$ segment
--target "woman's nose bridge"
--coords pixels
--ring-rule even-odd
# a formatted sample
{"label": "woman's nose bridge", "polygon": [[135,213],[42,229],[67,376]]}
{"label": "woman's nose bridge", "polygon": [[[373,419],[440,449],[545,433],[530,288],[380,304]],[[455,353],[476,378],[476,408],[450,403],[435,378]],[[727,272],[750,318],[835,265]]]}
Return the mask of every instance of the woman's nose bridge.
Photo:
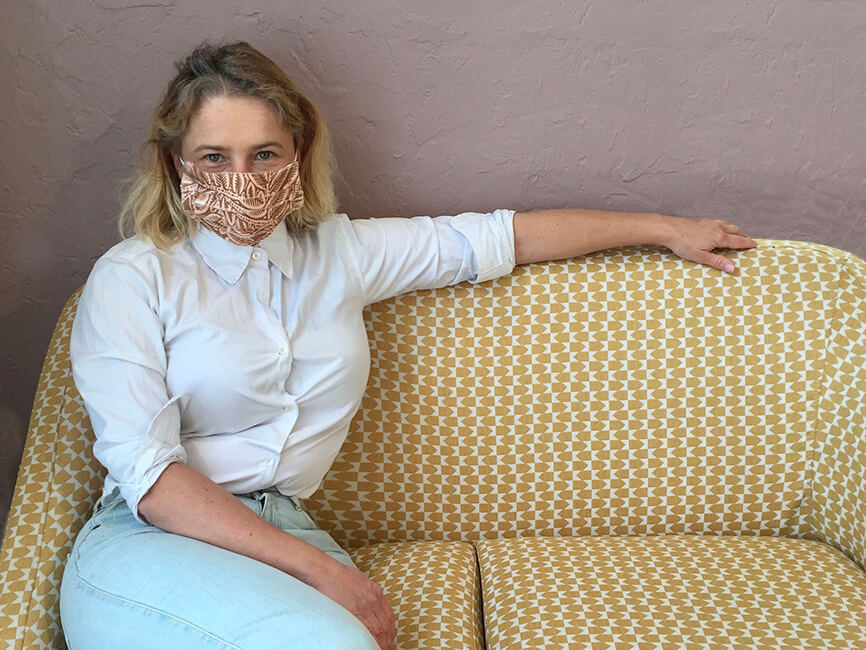
{"label": "woman's nose bridge", "polygon": [[252,171],[250,163],[245,156],[238,156],[233,160],[232,171],[239,172],[247,172]]}

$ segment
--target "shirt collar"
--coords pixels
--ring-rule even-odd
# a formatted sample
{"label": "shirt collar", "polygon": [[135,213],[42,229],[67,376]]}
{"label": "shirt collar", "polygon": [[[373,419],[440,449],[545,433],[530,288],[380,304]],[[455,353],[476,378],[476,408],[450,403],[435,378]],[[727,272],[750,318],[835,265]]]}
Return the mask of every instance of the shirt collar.
{"label": "shirt collar", "polygon": [[293,278],[293,268],[292,264],[293,256],[293,248],[294,242],[288,230],[285,218],[270,235],[260,242],[260,246],[264,249],[267,254],[270,261],[274,263],[287,278]]}
{"label": "shirt collar", "polygon": [[[191,238],[192,244],[209,267],[227,282],[233,285],[238,281],[249,263],[254,247],[238,245],[226,240],[197,222],[196,229]],[[258,244],[267,254],[269,260],[275,264],[286,277],[293,278],[292,263],[293,241],[289,234],[285,220],[283,220],[272,233]]]}

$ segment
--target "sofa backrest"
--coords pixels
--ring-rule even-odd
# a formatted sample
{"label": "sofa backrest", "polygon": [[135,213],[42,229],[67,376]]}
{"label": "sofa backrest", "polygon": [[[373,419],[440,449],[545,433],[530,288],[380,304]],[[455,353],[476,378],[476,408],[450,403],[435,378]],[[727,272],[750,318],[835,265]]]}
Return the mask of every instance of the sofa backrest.
{"label": "sofa backrest", "polygon": [[612,249],[565,261],[516,267],[512,275],[474,287],[468,284],[410,293],[370,306],[365,316],[373,361],[367,391],[349,434],[320,490],[305,501],[315,520],[346,547],[378,542],[429,539],[467,540],[532,535],[750,534],[804,536],[803,505],[819,438],[818,401],[822,394],[823,361],[841,268],[851,255],[827,246],[795,241],[760,240],[757,249],[727,252],[739,267],[734,276],[682,260],[661,248],[645,246]]}

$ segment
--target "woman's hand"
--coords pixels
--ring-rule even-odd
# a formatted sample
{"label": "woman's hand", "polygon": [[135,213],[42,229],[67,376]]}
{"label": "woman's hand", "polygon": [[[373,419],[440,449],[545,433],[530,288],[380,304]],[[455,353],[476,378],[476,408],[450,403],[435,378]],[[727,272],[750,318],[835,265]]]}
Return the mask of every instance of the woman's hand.
{"label": "woman's hand", "polygon": [[380,586],[358,569],[334,560],[309,583],[316,589],[341,605],[349,611],[365,625],[383,650],[393,650],[395,646],[396,626],[393,611]]}
{"label": "woman's hand", "polygon": [[679,256],[687,260],[704,264],[729,273],[734,272],[734,264],[728,257],[711,252],[716,248],[726,248],[743,249],[755,247],[757,243],[731,223],[717,219],[694,218],[660,215],[666,222],[668,234],[664,245]]}

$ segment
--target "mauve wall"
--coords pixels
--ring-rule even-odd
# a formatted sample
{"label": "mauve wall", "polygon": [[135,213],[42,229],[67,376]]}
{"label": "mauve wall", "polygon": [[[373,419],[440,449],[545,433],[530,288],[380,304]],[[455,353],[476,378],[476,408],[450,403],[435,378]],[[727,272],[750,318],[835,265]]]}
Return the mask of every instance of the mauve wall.
{"label": "mauve wall", "polygon": [[118,183],[130,173],[153,106],[173,72],[172,63],[202,39],[246,39],[277,61],[322,110],[332,130],[340,172],[337,188],[342,210],[354,217],[452,214],[467,210],[583,207],[729,219],[754,237],[805,239],[837,246],[866,257],[866,65],[866,3],[803,0],[699,3],[689,0],[578,2],[489,2],[407,0],[243,3],[227,0],[151,2],[12,0],[3,3],[0,31],[0,218],[2,222],[0,296],[0,431],[0,518],[5,522],[43,356],[62,303],[85,279],[95,259],[117,240]]}

